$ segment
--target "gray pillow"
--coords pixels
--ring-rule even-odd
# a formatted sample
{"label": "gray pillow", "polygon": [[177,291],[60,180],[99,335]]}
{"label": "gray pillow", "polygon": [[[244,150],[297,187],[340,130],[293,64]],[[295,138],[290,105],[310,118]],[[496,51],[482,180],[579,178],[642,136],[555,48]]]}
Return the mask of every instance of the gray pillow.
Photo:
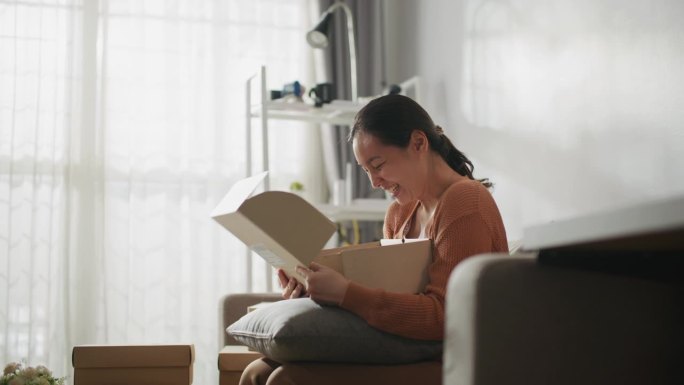
{"label": "gray pillow", "polygon": [[442,349],[442,341],[433,341],[413,340],[380,331],[370,326],[363,319],[352,313],[336,307],[320,305],[307,298],[280,301],[253,311],[244,316],[227,328],[227,332],[238,341],[275,360],[282,362],[306,361],[380,364],[398,364],[441,359]]}

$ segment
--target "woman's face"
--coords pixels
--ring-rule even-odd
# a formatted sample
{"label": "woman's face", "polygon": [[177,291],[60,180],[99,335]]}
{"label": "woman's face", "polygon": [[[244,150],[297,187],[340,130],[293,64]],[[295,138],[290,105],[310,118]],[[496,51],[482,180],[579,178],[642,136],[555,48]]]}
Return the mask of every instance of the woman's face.
{"label": "woman's face", "polygon": [[[420,198],[422,192],[425,185],[420,160],[420,144],[416,145],[413,134],[410,145],[406,148],[402,148],[384,144],[374,136],[360,131],[353,139],[353,149],[357,162],[367,174],[374,188],[381,188],[388,192],[400,204],[405,204]],[[427,139],[421,146],[427,146]]]}

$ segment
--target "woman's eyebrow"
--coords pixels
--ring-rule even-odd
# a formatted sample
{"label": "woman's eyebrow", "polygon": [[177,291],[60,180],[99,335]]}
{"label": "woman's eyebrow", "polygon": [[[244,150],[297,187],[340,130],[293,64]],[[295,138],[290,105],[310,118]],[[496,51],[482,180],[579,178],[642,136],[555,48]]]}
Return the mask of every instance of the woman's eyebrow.
{"label": "woman's eyebrow", "polygon": [[369,158],[366,163],[369,164],[373,163],[372,162],[381,158],[380,156],[374,156],[370,158]]}
{"label": "woman's eyebrow", "polygon": [[371,166],[376,168],[381,166],[382,165],[386,162],[386,160],[381,158],[377,158],[379,159],[375,159],[373,163],[375,164],[371,164]]}
{"label": "woman's eyebrow", "polygon": [[357,160],[357,165],[361,167],[363,167],[370,164],[375,160],[379,158],[379,156],[374,156],[363,162],[358,162]]}

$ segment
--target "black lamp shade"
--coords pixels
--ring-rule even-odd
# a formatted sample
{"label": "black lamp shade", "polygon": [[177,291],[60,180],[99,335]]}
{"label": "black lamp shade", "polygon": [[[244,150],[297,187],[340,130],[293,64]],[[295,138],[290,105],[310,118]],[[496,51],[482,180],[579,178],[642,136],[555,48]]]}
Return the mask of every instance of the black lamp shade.
{"label": "black lamp shade", "polygon": [[316,48],[323,48],[327,47],[328,43],[328,39],[329,27],[333,13],[327,12],[320,21],[312,30],[308,32],[306,37],[308,42],[311,47]]}

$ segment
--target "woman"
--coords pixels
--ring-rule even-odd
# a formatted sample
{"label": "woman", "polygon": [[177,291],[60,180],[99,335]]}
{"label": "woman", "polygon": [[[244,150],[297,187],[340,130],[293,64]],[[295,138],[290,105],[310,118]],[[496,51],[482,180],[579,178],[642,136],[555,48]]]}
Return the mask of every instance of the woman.
{"label": "woman", "polygon": [[[306,279],[306,288],[279,270],[278,274],[285,299],[307,295],[317,302],[336,305],[360,316],[377,329],[408,338],[428,340],[442,340],[444,332],[444,299],[448,277],[455,266],[466,258],[480,253],[508,251],[506,234],[498,208],[487,188],[492,186],[487,179],[475,180],[472,173],[473,165],[449,140],[421,106],[410,98],[400,95],[388,95],[373,100],[358,112],[349,137],[358,163],[368,175],[374,188],[382,188],[396,200],[389,206],[384,223],[384,237],[389,238],[428,238],[433,240],[433,261],[429,269],[429,282],[424,292],[419,294],[392,293],[363,286],[349,280],[330,268],[313,263],[307,268],[299,267],[299,271]],[[266,380],[279,364],[265,358],[250,364],[243,375],[241,384],[259,383]]]}

